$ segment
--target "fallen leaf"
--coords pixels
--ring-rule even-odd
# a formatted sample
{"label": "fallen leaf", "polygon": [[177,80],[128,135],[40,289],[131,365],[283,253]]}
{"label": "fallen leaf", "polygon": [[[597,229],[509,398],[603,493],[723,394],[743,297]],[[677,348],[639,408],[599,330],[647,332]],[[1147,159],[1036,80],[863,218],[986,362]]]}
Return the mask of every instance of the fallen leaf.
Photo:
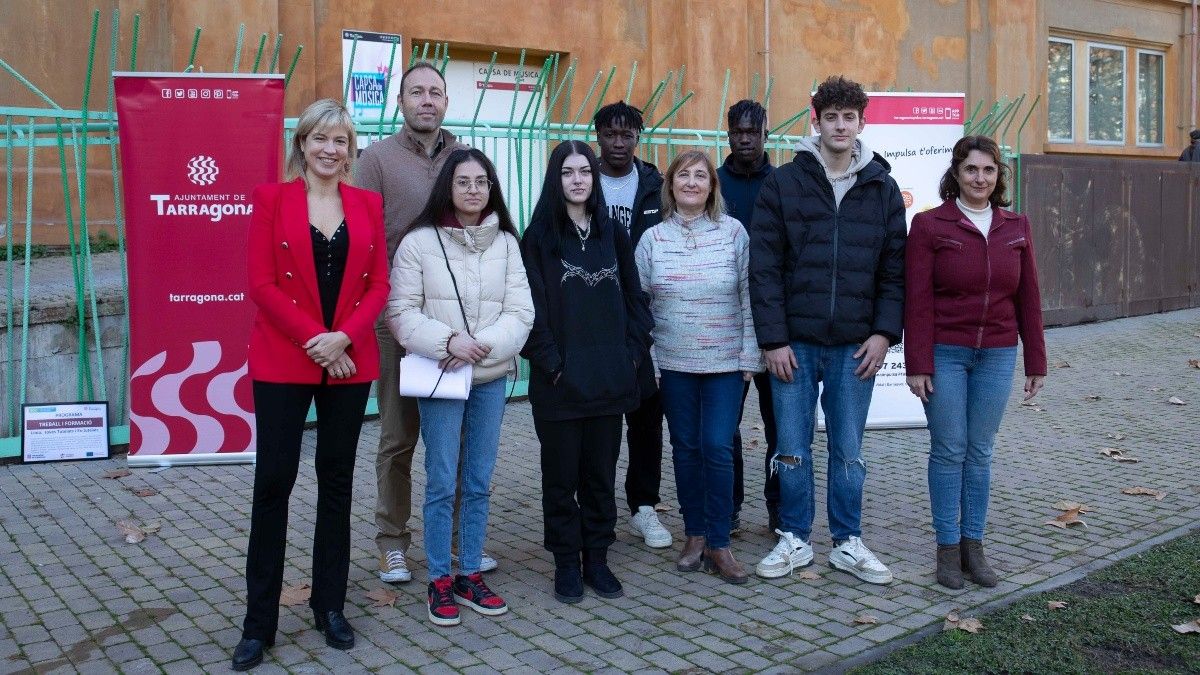
{"label": "fallen leaf", "polygon": [[1125,434],[1118,432],[1106,432],[1105,437],[1110,439],[1119,441],[1126,438]]}
{"label": "fallen leaf", "polygon": [[1119,376],[1123,377],[1125,376],[1129,376],[1129,374],[1127,373],[1122,372],[1118,371],[1113,371],[1113,375],[1115,376]]}
{"label": "fallen leaf", "polygon": [[1067,607],[1068,603],[1064,601],[1049,601],[1047,604],[1048,609],[1051,610],[1063,609]]}
{"label": "fallen leaf", "polygon": [[1186,402],[1176,396],[1172,396],[1166,401],[1170,404],[1182,406],[1182,405],[1186,405]]}
{"label": "fallen leaf", "polygon": [[1103,455],[1122,463],[1137,463],[1141,461],[1137,458],[1124,456],[1121,450],[1114,448],[1103,448],[1099,452]]}
{"label": "fallen leaf", "polygon": [[1084,396],[1086,400],[1096,401],[1101,400],[1100,396],[1095,394],[1091,394],[1091,395]]}
{"label": "fallen leaf", "polygon": [[1030,622],[1034,622],[1036,620],[1032,616],[1028,614],[1025,614],[1020,617],[1022,621]]}
{"label": "fallen leaf", "polygon": [[860,614],[854,618],[854,624],[861,625],[877,624],[878,620],[875,616],[868,614]]}
{"label": "fallen leaf", "polygon": [[1054,364],[1054,368],[1069,368],[1071,367],[1069,363],[1065,361],[1059,361]]}
{"label": "fallen leaf", "polygon": [[110,479],[117,479],[132,475],[130,469],[116,469],[105,472],[101,478]]}
{"label": "fallen leaf", "polygon": [[960,630],[974,634],[983,630],[983,626],[980,620],[975,618],[963,618],[958,623],[957,627]]}
{"label": "fallen leaf", "polygon": [[1153,392],[1160,392],[1164,390],[1162,389],[1164,388],[1155,386],[1156,387],[1152,387],[1148,388],[1148,391]]}
{"label": "fallen leaf", "polygon": [[952,610],[946,615],[942,631],[948,631],[956,629],[960,621],[960,616],[957,610]]}
{"label": "fallen leaf", "polygon": [[126,543],[139,543],[145,539],[146,532],[134,522],[130,520],[117,521],[116,525],[125,538]]}
{"label": "fallen leaf", "polygon": [[1080,518],[1080,514],[1084,511],[1084,507],[1080,506],[1076,508],[1065,509],[1063,513],[1051,520],[1045,521],[1045,524],[1063,529],[1066,529],[1073,525],[1079,525],[1087,529],[1086,523]]}
{"label": "fallen leaf", "polygon": [[1064,511],[1075,511],[1079,513],[1086,513],[1091,511],[1090,507],[1076,502],[1066,501],[1060,501],[1054,505],[1054,508]]}
{"label": "fallen leaf", "polygon": [[1200,369],[1200,359],[1191,359],[1188,361],[1188,365],[1193,368]]}
{"label": "fallen leaf", "polygon": [[158,532],[161,528],[161,523],[158,521],[151,521],[153,522],[146,523],[141,526],[142,531],[148,534]]}
{"label": "fallen leaf", "polygon": [[1200,594],[1197,594],[1193,601],[1196,604],[1200,604]]}
{"label": "fallen leaf", "polygon": [[311,596],[311,588],[309,584],[305,583],[296,586],[288,585],[283,586],[280,596],[280,606],[296,606],[304,604],[308,602]]}
{"label": "fallen leaf", "polygon": [[1197,619],[1190,622],[1172,626],[1173,630],[1180,634],[1195,633],[1200,633],[1200,619]]}
{"label": "fallen leaf", "polygon": [[379,608],[394,606],[395,601],[399,598],[397,593],[389,589],[381,588],[376,588],[366,594],[367,599],[372,601],[371,606]]}
{"label": "fallen leaf", "polygon": [[159,494],[155,489],[147,487],[139,488],[134,488],[130,487],[132,488],[128,488],[133,494],[139,497],[148,497],[153,496]]}
{"label": "fallen leaf", "polygon": [[804,580],[817,580],[822,579],[820,575],[814,571],[810,570],[806,570],[796,574],[797,578]]}
{"label": "fallen leaf", "polygon": [[1140,486],[1124,488],[1120,491],[1127,495],[1138,495],[1153,496],[1156,500],[1160,501],[1165,497],[1167,493]]}
{"label": "fallen leaf", "polygon": [[654,508],[655,511],[660,512],[668,512],[672,509],[668,504],[664,503],[658,503]]}

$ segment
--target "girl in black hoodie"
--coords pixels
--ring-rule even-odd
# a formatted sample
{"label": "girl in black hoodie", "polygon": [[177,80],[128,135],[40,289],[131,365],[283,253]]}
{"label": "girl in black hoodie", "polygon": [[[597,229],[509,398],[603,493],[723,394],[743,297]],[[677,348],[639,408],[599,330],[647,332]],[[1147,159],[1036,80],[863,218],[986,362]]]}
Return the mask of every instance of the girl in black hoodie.
{"label": "girl in black hoodie", "polygon": [[650,345],[653,320],[640,285],[628,233],[610,223],[598,184],[598,160],[588,144],[577,141],[565,141],[552,150],[541,195],[522,240],[522,250],[535,308],[535,323],[522,353],[531,363],[529,395],[541,452],[545,548],[555,556],[554,596],[562,602],[573,603],[582,599],[584,582],[602,597],[620,597],[624,590],[607,565],[606,551],[615,539],[616,507],[614,486],[623,414],[637,408],[641,387],[654,386],[653,381],[639,383],[638,371]]}

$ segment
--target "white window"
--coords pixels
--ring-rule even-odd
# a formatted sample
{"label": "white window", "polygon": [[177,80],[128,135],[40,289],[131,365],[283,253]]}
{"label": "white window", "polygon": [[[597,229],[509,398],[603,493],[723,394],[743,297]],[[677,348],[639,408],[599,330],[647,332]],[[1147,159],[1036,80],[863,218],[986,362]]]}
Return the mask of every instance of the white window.
{"label": "white window", "polygon": [[1074,44],[1068,40],[1051,39],[1049,43],[1048,64],[1048,137],[1051,142],[1072,142],[1074,138]]}
{"label": "white window", "polygon": [[1164,144],[1164,107],[1165,53],[1139,49],[1137,53],[1137,145],[1146,146],[1160,146]]}
{"label": "white window", "polygon": [[1125,132],[1126,126],[1126,51],[1124,47],[1098,44],[1088,44],[1087,116],[1087,142],[1101,144],[1126,144]]}

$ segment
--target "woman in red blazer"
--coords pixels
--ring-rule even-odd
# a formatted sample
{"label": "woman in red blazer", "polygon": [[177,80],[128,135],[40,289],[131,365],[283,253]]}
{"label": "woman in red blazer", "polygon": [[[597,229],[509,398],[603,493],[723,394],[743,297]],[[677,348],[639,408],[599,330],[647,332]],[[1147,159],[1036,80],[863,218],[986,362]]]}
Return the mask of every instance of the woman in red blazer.
{"label": "woman in red blazer", "polygon": [[997,585],[999,579],[984,556],[982,541],[986,522],[993,444],[1011,392],[1019,339],[1022,344],[1025,376],[1024,397],[1027,401],[1040,391],[1047,368],[1039,288],[1030,227],[1026,217],[1006,210],[1006,167],[996,141],[983,136],[966,136],[954,145],[950,166],[941,180],[939,192],[944,204],[914,217],[906,246],[904,343],[908,387],[924,404],[930,435],[928,474],[933,524],[937,541],[936,578],[941,585],[954,589],[962,588],[964,576],[986,588]]}
{"label": "woman in red blazer", "polygon": [[264,649],[275,643],[282,578],[289,496],[297,476],[304,422],[311,402],[315,401],[317,413],[316,473],[319,484],[313,549],[311,605],[316,625],[332,648],[348,649],[354,645],[354,633],[343,614],[349,562],[351,493],[356,449],[371,382],[377,378],[379,360],[374,325],[389,294],[381,196],[347,184],[357,142],[351,117],[341,104],[325,98],[310,105],[301,115],[291,142],[288,165],[291,182],[258,186],[254,192],[248,247],[250,295],[258,308],[250,339],[249,364],[256,414],[257,450],[251,526],[247,556],[247,612],[232,664],[234,670],[246,670],[261,662]]}

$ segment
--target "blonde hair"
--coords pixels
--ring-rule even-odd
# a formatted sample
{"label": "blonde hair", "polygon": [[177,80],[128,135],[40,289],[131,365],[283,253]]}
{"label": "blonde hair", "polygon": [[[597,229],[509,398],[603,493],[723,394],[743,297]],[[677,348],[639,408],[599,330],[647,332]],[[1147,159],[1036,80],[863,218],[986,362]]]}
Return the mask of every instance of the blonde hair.
{"label": "blonde hair", "polygon": [[691,150],[680,153],[670,164],[664,178],[666,185],[661,197],[662,207],[662,216],[664,220],[670,217],[678,211],[673,191],[673,181],[675,174],[681,170],[694,164],[701,163],[709,173],[709,183],[710,191],[704,209],[705,214],[710,220],[719,221],[724,211],[724,204],[720,189],[715,165],[707,153],[697,150]]}
{"label": "blonde hair", "polygon": [[304,176],[306,168],[303,149],[304,140],[310,133],[333,129],[345,129],[348,134],[347,158],[343,167],[343,182],[349,182],[353,161],[357,153],[356,134],[352,117],[344,105],[330,98],[325,98],[316,101],[308,106],[300,116],[290,142],[286,169],[286,173],[289,179]]}

